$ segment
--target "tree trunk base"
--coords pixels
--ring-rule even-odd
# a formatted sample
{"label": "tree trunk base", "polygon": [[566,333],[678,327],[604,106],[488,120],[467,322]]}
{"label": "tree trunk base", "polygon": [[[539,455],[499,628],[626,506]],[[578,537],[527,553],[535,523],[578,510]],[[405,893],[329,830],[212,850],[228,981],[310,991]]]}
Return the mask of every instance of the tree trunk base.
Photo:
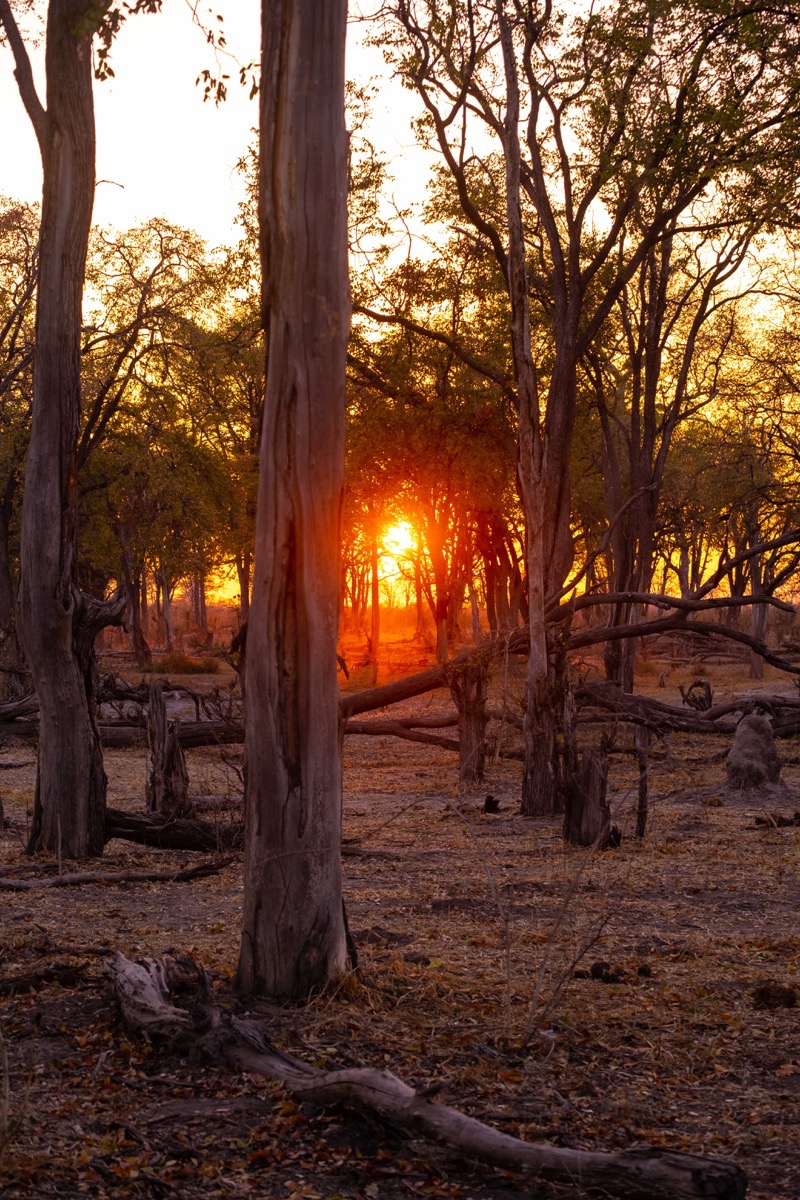
{"label": "tree trunk base", "polygon": [[577,846],[592,846],[601,844],[610,828],[610,812],[606,797],[608,771],[606,762],[595,751],[587,751],[580,757],[575,774],[564,782],[566,797],[563,833],[565,841]]}

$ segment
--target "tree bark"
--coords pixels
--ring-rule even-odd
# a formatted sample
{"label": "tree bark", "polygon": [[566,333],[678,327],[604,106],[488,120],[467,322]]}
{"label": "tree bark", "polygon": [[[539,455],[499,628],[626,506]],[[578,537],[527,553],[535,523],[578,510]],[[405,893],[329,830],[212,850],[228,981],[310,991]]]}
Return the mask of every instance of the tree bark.
{"label": "tree bark", "polygon": [[373,516],[373,527],[370,545],[371,610],[370,657],[370,681],[372,686],[376,686],[378,675],[378,658],[380,642],[380,595],[379,562],[377,531]]}
{"label": "tree bark", "polygon": [[121,547],[121,570],[126,599],[128,631],[132,650],[137,666],[142,667],[151,659],[152,651],[146,640],[143,629],[142,610],[142,595],[146,590],[141,573],[134,571],[128,544],[128,531],[121,523],[116,530]]}
{"label": "tree bark", "polygon": [[168,653],[173,652],[175,647],[174,629],[171,606],[171,591],[170,582],[165,565],[161,562],[157,576],[157,589],[160,593],[161,599],[161,609],[165,632],[165,648]]}
{"label": "tree bark", "polygon": [[610,811],[606,800],[607,778],[607,765],[595,751],[588,751],[580,756],[575,774],[565,781],[567,794],[565,803],[564,840],[574,845],[588,847],[599,843],[608,829],[610,822]]}
{"label": "tree bark", "polygon": [[95,140],[92,85],[91,33],[86,31],[84,0],[49,0],[45,60],[48,109],[44,109],[35,91],[30,64],[7,1],[2,0],[0,16],[13,51],[20,93],[37,135],[44,167],[32,419],[23,500],[18,626],[40,703],[38,768],[29,851],[58,851],[67,858],[102,854],[106,781],[93,709],[92,641],[104,622],[96,606],[84,602],[76,588],[76,534],[77,512],[76,458],[80,413],[80,339],[82,292],[94,193]]}
{"label": "tree bark", "polygon": [[347,0],[263,0],[262,11],[261,142],[259,176],[259,208],[268,370],[261,446],[254,577],[248,639],[246,849],[243,929],[236,983],[240,992],[299,999],[344,972],[347,958],[342,899],[341,856],[341,758],[336,657],[339,595],[339,526],[343,484],[346,350],[350,309],[347,263],[347,137],[344,119],[344,55]]}
{"label": "tree bark", "polygon": [[192,596],[194,615],[198,633],[198,638],[201,646],[205,647],[210,645],[207,610],[206,593],[206,572],[202,568],[195,571],[193,579]]}
{"label": "tree bark", "polygon": [[241,551],[236,554],[235,563],[240,591],[239,608],[239,626],[246,624],[249,618],[251,581],[251,560],[249,552]]}
{"label": "tree bark", "polygon": [[485,766],[487,717],[486,708],[490,661],[482,656],[464,661],[457,666],[446,670],[450,690],[458,712],[459,743],[459,779],[461,784],[468,787],[474,786],[484,779]]}
{"label": "tree bark", "polygon": [[148,751],[146,791],[147,810],[171,817],[182,818],[191,817],[195,814],[188,795],[188,774],[184,753],[180,743],[180,726],[178,721],[168,721],[162,684],[154,681],[150,686],[147,727],[148,735]]}

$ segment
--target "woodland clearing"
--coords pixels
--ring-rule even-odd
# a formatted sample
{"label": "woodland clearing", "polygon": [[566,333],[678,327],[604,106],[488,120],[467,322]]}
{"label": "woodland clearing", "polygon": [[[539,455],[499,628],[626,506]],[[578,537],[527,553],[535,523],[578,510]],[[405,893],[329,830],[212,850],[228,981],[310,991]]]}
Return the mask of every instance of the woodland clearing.
{"label": "woodland clearing", "polygon": [[[645,841],[634,841],[637,772],[630,755],[613,756],[610,799],[623,839],[619,850],[599,853],[564,846],[559,822],[525,820],[518,815],[519,762],[490,762],[481,791],[460,791],[454,754],[381,736],[345,740],[345,896],[361,974],[300,1008],[246,1004],[276,1044],[315,1066],[386,1066],[417,1088],[443,1083],[441,1099],[501,1130],[560,1146],[609,1150],[648,1145],[732,1159],[748,1172],[752,1200],[789,1200],[800,1195],[800,1007],[761,1007],[755,992],[765,982],[796,986],[800,931],[800,827],[756,826],[759,803],[723,801],[727,738],[672,734],[654,746],[650,764],[650,818]],[[8,1058],[10,1133],[0,1161],[1,1197],[343,1197],[490,1197],[579,1195],[464,1162],[355,1115],[297,1106],[278,1085],[181,1057],[133,1038],[123,1026],[102,974],[106,953],[119,949],[129,957],[189,954],[208,967],[223,1008],[239,1005],[230,985],[237,962],[242,892],[242,856],[235,853],[216,875],[188,882],[135,882],[40,888],[1,895],[0,1025]],[[0,839],[0,873],[5,880],[58,872],[58,863],[21,857],[33,789],[30,746],[0,749],[0,789],[9,826]],[[90,869],[177,872],[209,857],[143,848],[114,839]],[[145,750],[108,750],[109,805],[137,812],[144,808]],[[235,797],[240,781],[215,747],[187,752],[192,794]],[[731,666],[707,668],[717,699],[752,688]],[[800,794],[800,755],[789,740],[780,743],[784,780]],[[440,691],[401,706],[403,714],[449,706],[446,693]],[[693,678],[674,670],[665,699]],[[786,686],[785,678],[768,669],[764,691]],[[14,990],[12,981],[43,973],[29,990]],[[597,963],[607,963],[615,983],[591,975]],[[655,690],[657,671],[638,681],[642,691]],[[486,792],[499,802],[498,814],[483,812]],[[194,688],[220,682],[192,677]]]}

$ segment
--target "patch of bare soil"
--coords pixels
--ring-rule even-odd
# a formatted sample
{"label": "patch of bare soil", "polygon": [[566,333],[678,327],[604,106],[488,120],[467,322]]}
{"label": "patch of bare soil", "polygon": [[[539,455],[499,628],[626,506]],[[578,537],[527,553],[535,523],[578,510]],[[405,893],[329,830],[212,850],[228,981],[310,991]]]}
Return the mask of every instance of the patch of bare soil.
{"label": "patch of bare soil", "polygon": [[[484,793],[459,793],[454,755],[388,738],[366,737],[346,739],[345,866],[347,908],[361,958],[360,977],[300,1008],[250,1004],[278,1045],[320,1066],[386,1066],[417,1087],[444,1079],[446,1102],[519,1137],[590,1150],[652,1145],[735,1159],[749,1173],[751,1200],[789,1200],[800,1195],[800,1006],[770,1007],[768,983],[797,988],[800,828],[755,827],[758,803],[724,804],[724,743],[675,737],[655,748],[651,772],[651,817],[645,842],[632,840],[636,782],[630,758],[614,757],[612,802],[624,834],[620,850],[598,853],[563,847],[558,822],[532,822],[518,816],[519,763],[490,763]],[[354,1116],[299,1108],[275,1085],[172,1056],[128,1036],[110,1002],[101,973],[106,949],[118,948],[128,955],[194,954],[209,968],[225,1005],[237,1005],[231,986],[237,956],[242,886],[240,855],[218,875],[188,883],[122,883],[1,893],[0,1024],[8,1057],[10,1133],[0,1159],[1,1197],[347,1197],[513,1197],[531,1186],[500,1172],[471,1166]],[[10,826],[0,839],[0,874],[31,878],[47,866],[21,857],[33,785],[32,766],[0,770],[0,788]],[[144,751],[109,752],[110,803],[143,808]],[[239,779],[214,749],[189,752],[191,791],[235,796]],[[110,870],[184,868],[198,856],[152,851],[114,841],[101,866]],[[73,969],[13,993],[11,981],[56,966]],[[6,746],[0,763],[31,760],[30,748]],[[499,814],[483,814],[485,792],[499,800]],[[790,786],[800,782],[795,763],[783,771]],[[441,693],[414,704],[445,705]]]}

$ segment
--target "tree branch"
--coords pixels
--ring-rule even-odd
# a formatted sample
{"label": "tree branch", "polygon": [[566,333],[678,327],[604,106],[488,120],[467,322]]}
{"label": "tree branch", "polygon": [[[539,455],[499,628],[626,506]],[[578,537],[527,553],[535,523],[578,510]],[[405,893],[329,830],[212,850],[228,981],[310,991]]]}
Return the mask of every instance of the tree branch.
{"label": "tree branch", "polygon": [[36,90],[29,56],[8,0],[0,0],[0,22],[5,30],[15,62],[14,74],[22,101],[32,123],[42,154],[49,134],[50,126],[48,115],[39,98]]}

